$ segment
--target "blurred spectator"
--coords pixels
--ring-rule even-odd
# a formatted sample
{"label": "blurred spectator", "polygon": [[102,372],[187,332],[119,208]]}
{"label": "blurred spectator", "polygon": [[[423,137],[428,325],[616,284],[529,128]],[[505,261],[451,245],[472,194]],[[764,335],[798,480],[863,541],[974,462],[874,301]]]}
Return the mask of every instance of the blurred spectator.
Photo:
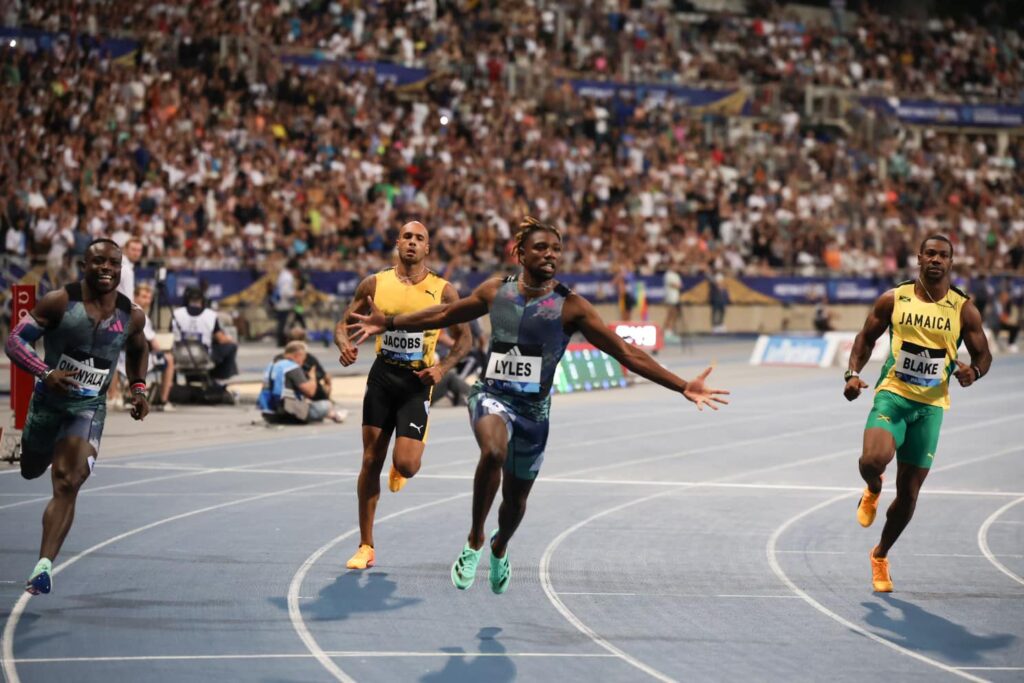
{"label": "blurred spectator", "polygon": [[238,374],[236,358],[238,349],[237,342],[221,329],[217,313],[207,306],[202,291],[197,287],[187,287],[184,295],[185,305],[172,310],[172,330],[176,342],[183,340],[199,341],[206,350],[214,364],[209,376],[216,380],[224,381]]}
{"label": "blurred spectator", "polygon": [[325,418],[337,422],[342,422],[346,416],[335,410],[329,399],[315,399],[318,387],[315,378],[307,374],[303,367],[307,354],[306,343],[299,341],[290,341],[285,345],[284,353],[269,364],[265,372],[263,384],[258,400],[258,405],[265,420],[270,424],[293,423],[309,423],[322,422]]}
{"label": "blurred spectator", "polygon": [[681,293],[683,282],[681,276],[671,267],[663,274],[664,302],[666,309],[666,315],[663,325],[665,338],[675,342],[680,336],[680,328],[685,329],[682,306]]}
{"label": "blurred spectator", "polygon": [[[313,354],[309,353],[307,343],[307,351],[301,365],[306,376],[316,381],[316,390],[311,399],[315,401],[330,400],[332,387],[332,379],[319,361]],[[293,327],[288,334],[288,340],[308,343],[306,329],[299,327]]]}
{"label": "blurred spectator", "polygon": [[828,299],[827,295],[823,294],[817,298],[814,305],[813,324],[815,329],[818,333],[823,334],[834,330],[834,326],[832,318],[832,313],[828,307]]}
{"label": "blurred spectator", "polygon": [[729,296],[724,277],[721,273],[715,273],[708,278],[708,299],[711,309],[711,321],[712,331],[716,333],[721,333],[726,331],[724,323],[725,312],[729,301]]}
{"label": "blurred spectator", "polygon": [[[136,296],[135,273],[135,266],[141,258],[143,250],[142,242],[139,238],[131,237],[122,245],[122,254],[121,279],[117,290],[130,298]],[[152,291],[150,291],[150,298],[152,298]]]}
{"label": "blurred spectator", "polygon": [[[671,267],[684,276],[712,269],[731,274],[851,274],[893,278],[907,270],[923,234],[940,230],[952,238],[957,264],[969,270],[1024,273],[1024,151],[1017,137],[1004,147],[995,135],[911,130],[856,107],[848,114],[872,122],[871,133],[815,127],[802,108],[807,86],[820,85],[866,95],[1020,102],[1024,93],[1024,42],[1010,4],[959,23],[938,16],[916,22],[866,11],[844,26],[804,24],[774,2],[759,17],[719,13],[676,15],[668,3],[133,3],[122,0],[76,3],[42,0],[11,5],[8,14],[20,26],[74,32],[82,40],[58,39],[51,50],[30,55],[21,48],[0,47],[0,121],[0,212],[6,253],[48,263],[53,273],[67,272],[80,243],[97,236],[140,239],[146,255],[174,269],[251,268],[266,272],[281,252],[303,269],[371,271],[389,264],[397,227],[414,215],[438,231],[432,266],[457,255],[466,270],[511,265],[509,218],[532,212],[560,228],[564,237],[564,272],[615,274],[620,262],[645,276]],[[737,120],[704,113],[670,98],[589,100],[553,79],[570,73],[599,79],[747,87],[756,116]],[[311,70],[280,62],[279,48],[309,47],[330,58],[390,62],[435,71],[421,90],[400,92],[368,70],[355,71],[331,62]],[[112,60],[95,43],[104,31],[140,41],[135,60]]]}
{"label": "blurred spectator", "polygon": [[1014,297],[1010,287],[1003,287],[997,296],[996,305],[998,320],[998,326],[995,330],[995,336],[998,344],[1003,331],[1007,333],[1006,344],[1002,347],[1012,353],[1017,353],[1019,349],[1017,340],[1021,325],[1020,316],[1019,301]]}
{"label": "blurred spectator", "polygon": [[295,315],[295,308],[297,304],[298,284],[298,262],[294,259],[290,259],[278,273],[272,297],[274,305],[276,324],[276,335],[277,345],[282,347],[288,342],[287,327],[289,319]]}
{"label": "blurred spectator", "polygon": [[176,410],[169,400],[171,390],[175,382],[175,368],[173,354],[170,349],[165,349],[161,347],[156,335],[152,322],[149,317],[150,308],[154,297],[153,287],[147,283],[141,283],[135,287],[134,303],[140,307],[146,315],[146,322],[144,334],[149,345],[150,355],[149,366],[150,370],[159,369],[161,378],[160,390],[153,404],[153,410],[170,411]]}

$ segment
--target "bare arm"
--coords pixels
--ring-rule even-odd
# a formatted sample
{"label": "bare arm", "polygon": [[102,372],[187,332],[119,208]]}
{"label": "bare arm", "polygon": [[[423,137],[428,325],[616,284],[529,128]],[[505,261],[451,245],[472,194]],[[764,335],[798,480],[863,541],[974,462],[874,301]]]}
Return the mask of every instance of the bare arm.
{"label": "bare arm", "polygon": [[[447,372],[456,366],[467,354],[471,348],[472,336],[467,323],[460,323],[451,328],[454,343],[445,359],[440,363],[442,374]],[[442,304],[455,304],[459,298],[455,289],[451,284],[447,284],[442,294]]]}
{"label": "bare arm", "polygon": [[[131,414],[134,419],[141,420],[149,413],[149,407],[145,391],[144,383],[148,368],[149,352],[149,347],[144,335],[145,315],[140,308],[133,307],[131,314],[130,330],[125,346],[126,372],[129,382],[133,387],[131,393],[132,410]],[[139,390],[135,389],[135,384],[143,384],[143,388]]]}
{"label": "bare arm", "polygon": [[[393,319],[393,328],[408,331],[420,331],[444,328],[455,325],[463,324],[487,314],[501,280],[491,279],[480,285],[467,297],[459,299],[456,294],[454,300],[411,313],[396,315]],[[446,290],[451,288],[454,295],[454,289],[449,285]]]}
{"label": "bare arm", "polygon": [[316,392],[317,387],[315,378],[309,378],[297,387],[299,392],[306,397],[312,399]]}
{"label": "bare arm", "polygon": [[876,301],[866,319],[862,329],[855,338],[849,360],[849,370],[859,373],[869,360],[877,340],[889,327],[894,305],[894,290],[889,290],[881,295]]}
{"label": "bare arm", "polygon": [[444,328],[462,323],[467,323],[486,314],[502,281],[494,277],[480,285],[468,296],[449,303],[444,303],[415,312],[391,317],[385,315],[373,304],[372,300],[368,301],[370,308],[369,314],[352,313],[352,317],[357,321],[350,325],[349,333],[354,335],[355,343],[360,343],[367,338],[390,329],[396,329],[408,331],[420,331]]}
{"label": "bare arm", "polygon": [[[894,290],[889,290],[881,295],[876,301],[866,319],[863,327],[856,337],[849,358],[848,371],[858,373],[869,360],[877,340],[890,325],[894,304]],[[855,400],[868,385],[857,374],[849,378],[844,387],[844,395],[849,402]]]}
{"label": "bare arm", "polygon": [[139,308],[132,308],[130,325],[131,331],[127,338],[125,348],[126,364],[125,368],[128,380],[130,384],[144,382],[148,370],[149,346],[145,339],[144,332],[145,316]]}
{"label": "bare arm", "polygon": [[630,370],[673,391],[679,392],[697,405],[700,410],[705,403],[717,411],[716,403],[729,403],[718,395],[730,393],[726,391],[710,389],[704,386],[703,380],[711,371],[710,366],[694,380],[689,382],[662,367],[649,355],[635,346],[628,344],[607,327],[593,306],[582,297],[572,294],[567,300],[563,310],[563,319],[569,328],[580,331],[591,344],[614,358]]}
{"label": "bare arm", "polygon": [[7,355],[16,366],[38,378],[42,378],[47,388],[59,394],[66,394],[78,385],[73,378],[77,375],[77,371],[51,370],[39,356],[33,344],[49,330],[53,329],[60,323],[68,302],[67,293],[63,288],[49,293],[40,300],[32,311],[19,322],[9,335],[6,346]]}
{"label": "bare arm", "polygon": [[961,331],[962,337],[971,359],[970,367],[957,360],[958,368],[954,373],[962,387],[968,387],[983,376],[987,374],[991,366],[992,356],[988,346],[987,338],[984,333],[981,315],[974,303],[968,300],[963,307],[961,313]]}
{"label": "bare arm", "polygon": [[356,361],[358,354],[358,349],[349,337],[348,330],[348,325],[354,321],[353,314],[359,311],[367,309],[366,301],[371,300],[375,294],[376,284],[376,275],[370,275],[362,280],[357,287],[352,299],[335,327],[334,340],[340,354],[340,360],[343,366],[348,366]]}

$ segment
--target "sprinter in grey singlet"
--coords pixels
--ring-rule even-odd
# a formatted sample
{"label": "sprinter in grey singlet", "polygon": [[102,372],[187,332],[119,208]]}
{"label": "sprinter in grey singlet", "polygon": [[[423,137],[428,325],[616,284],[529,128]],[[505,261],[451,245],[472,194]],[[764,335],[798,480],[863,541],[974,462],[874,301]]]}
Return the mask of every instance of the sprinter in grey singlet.
{"label": "sprinter in grey singlet", "polygon": [[410,314],[386,317],[372,305],[370,314],[352,316],[359,321],[351,326],[357,343],[370,336],[392,329],[412,331],[442,328],[490,314],[493,340],[483,375],[470,394],[470,416],[481,453],[475,476],[471,526],[467,542],[450,570],[453,584],[463,591],[472,585],[485,541],[484,524],[500,484],[502,492],[498,529],[490,535],[490,583],[493,593],[505,593],[511,574],[507,546],[524,515],[526,502],[544,456],[547,438],[551,387],[555,370],[572,334],[577,332],[630,370],[684,396],[700,408],[728,402],[720,396],[729,392],[707,388],[704,383],[710,367],[689,383],[665,369],[641,350],[624,342],[610,330],[590,303],[554,279],[562,250],[560,233],[553,227],[527,217],[521,224],[516,239],[516,251],[523,269],[519,277],[488,280],[465,299]]}
{"label": "sprinter in grey singlet", "polygon": [[[71,527],[78,490],[91,473],[98,451],[105,418],[106,392],[123,348],[126,352],[126,369],[132,389],[132,417],[141,421],[148,412],[144,380],[148,362],[148,347],[144,336],[145,314],[116,289],[120,280],[122,252],[112,240],[100,239],[89,244],[82,264],[84,280],[46,294],[12,332],[5,348],[13,363],[37,378],[22,436],[21,474],[27,479],[39,478],[52,464],[53,496],[44,514],[40,558],[25,587],[32,594],[51,592],[52,563]],[[41,337],[44,341],[45,357],[39,358],[33,344]]]}

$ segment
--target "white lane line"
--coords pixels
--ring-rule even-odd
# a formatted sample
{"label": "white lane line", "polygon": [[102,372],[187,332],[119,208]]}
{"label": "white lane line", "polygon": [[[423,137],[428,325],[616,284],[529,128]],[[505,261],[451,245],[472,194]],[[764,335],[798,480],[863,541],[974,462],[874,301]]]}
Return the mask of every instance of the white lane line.
{"label": "white lane line", "polygon": [[549,544],[542,555],[539,565],[539,574],[542,587],[549,601],[568,622],[597,645],[651,677],[664,683],[675,683],[674,679],[633,657],[607,640],[584,623],[565,605],[551,584],[550,563],[556,549],[562,541],[576,531],[592,521],[627,508],[676,492],[674,488],[636,499],[601,511],[566,529]]}
{"label": "white lane line", "polygon": [[[314,659],[313,653],[299,653],[233,654],[206,655],[161,655],[25,658],[15,660],[15,664],[88,663],[119,662],[182,661],[305,659]],[[333,658],[391,658],[395,657],[416,658],[466,658],[489,657],[533,658],[613,658],[607,653],[522,652],[426,652],[404,651],[326,651],[326,656]]]}
{"label": "white lane line", "polygon": [[[557,480],[561,478],[580,475],[679,458],[710,452],[723,452],[736,447],[761,444],[767,441],[811,434],[864,423],[864,418],[856,420],[831,424],[812,428],[770,434],[715,444],[702,447],[642,458],[623,459],[619,462],[578,470],[566,475],[555,475],[546,477],[545,481]],[[1019,415],[1009,415],[981,421],[976,421],[942,431],[944,436],[1012,421],[1019,421]],[[854,453],[859,455],[861,448],[846,449],[819,456],[815,459],[798,461],[800,465],[820,460],[827,460],[841,455]],[[976,400],[973,405],[989,402],[997,402],[996,398]],[[709,423],[706,428],[716,428],[715,423]],[[955,464],[960,466],[970,463],[964,462]]]}
{"label": "white lane line", "polygon": [[[953,558],[970,559],[976,559],[985,557],[981,554],[955,553],[901,553],[901,557]],[[830,555],[863,555],[859,552],[795,549],[784,549],[775,551],[780,554]],[[1002,555],[1005,557],[1024,558],[1024,555],[1016,554],[1018,555]]]}
{"label": "white lane line", "polygon": [[[559,544],[572,533],[594,520],[609,514],[674,492],[684,488],[695,488],[699,486],[709,486],[725,485],[728,480],[746,476],[764,474],[781,470],[807,463],[835,457],[852,452],[845,450],[822,456],[811,457],[800,461],[791,461],[722,477],[704,482],[695,482],[692,487],[680,486],[625,503],[616,507],[602,511],[566,530],[550,543],[543,553],[540,564],[540,576],[542,587],[553,606],[576,628],[598,645],[616,654],[622,651],[598,635],[570,611],[559,598],[551,583],[549,570],[550,560]],[[963,431],[983,427],[989,424],[1019,418],[1013,416],[981,422],[976,422],[946,431],[948,432]],[[665,676],[642,663],[622,653],[627,657],[626,661],[656,678]],[[976,459],[985,459],[996,456],[990,454]],[[1002,454],[1015,449],[1010,449],[998,452]],[[800,436],[801,432],[795,432],[791,435]],[[543,481],[552,482],[552,477]],[[817,430],[812,429],[802,433],[806,433]],[[569,479],[574,472],[564,478]],[[840,498],[851,494],[845,493]],[[665,678],[659,680],[673,680]]]}
{"label": "white lane line", "polygon": [[[186,472],[179,472],[172,474],[147,478],[126,482],[95,487],[86,488],[80,491],[79,495],[100,491],[104,491],[119,488],[141,484],[200,475],[207,472],[199,472],[190,471]],[[52,494],[51,495],[39,496],[23,500],[17,502],[0,505],[0,510],[13,508],[40,502],[47,502],[51,500]]]}
{"label": "white lane line", "polygon": [[[766,552],[770,566],[777,577],[785,583],[793,592],[818,611],[841,624],[870,639],[898,652],[969,680],[980,681],[984,680],[965,673],[961,670],[925,656],[871,632],[849,621],[827,608],[797,586],[786,574],[777,558],[777,541],[788,528],[799,520],[816,512],[835,502],[848,498],[848,494],[840,494],[791,517],[773,532],[766,546]],[[967,461],[961,461],[933,469],[936,472],[952,469],[971,463],[990,459],[1018,451],[1021,447],[1014,447],[982,455]],[[977,422],[970,425],[965,425],[957,430],[963,431],[985,425]]]}
{"label": "white lane line", "polygon": [[1004,505],[991,514],[983,523],[980,527],[977,533],[977,540],[979,548],[987,560],[1001,572],[1019,584],[1024,585],[1024,579],[1019,575],[1008,568],[992,553],[988,543],[988,535],[990,527],[996,519],[1008,510],[1024,501],[1023,496]]}
{"label": "white lane line", "polygon": [[[862,424],[864,419],[832,424],[813,428],[767,434],[749,438],[724,442],[691,449],[641,458],[631,458],[608,464],[586,468],[573,473],[573,475],[588,474],[637,465],[657,462],[711,452],[724,452],[730,449],[750,445],[759,445],[769,441],[833,430],[837,428]],[[571,475],[554,475],[545,479],[548,481],[557,480]],[[717,424],[704,425],[704,429],[715,429]]]}
{"label": "white lane line", "polygon": [[[339,483],[339,479],[332,479],[302,486],[288,488],[204,507],[158,520],[111,537],[82,551],[55,567],[52,573],[54,577],[80,560],[105,547],[129,537],[165,524],[208,512],[316,487]],[[9,683],[21,683],[16,668],[13,649],[15,629],[31,597],[29,593],[22,593],[12,609],[0,638],[0,658],[4,675]]]}
{"label": "white lane line", "polygon": [[[311,554],[303,563],[293,576],[288,589],[287,602],[289,618],[294,629],[311,655],[337,680],[343,683],[354,683],[354,680],[332,661],[331,656],[321,648],[304,621],[299,604],[301,586],[311,568],[320,558],[342,541],[359,533],[358,525],[329,541]],[[375,520],[375,527],[379,524],[406,514],[468,497],[472,493],[463,493],[400,510]]]}
{"label": "white lane line", "polygon": [[[777,491],[797,493],[812,492],[841,492],[858,493],[863,489],[845,486],[809,485],[696,481],[669,481],[614,479],[584,479],[566,478],[551,482],[559,485],[608,486],[670,487],[681,488],[731,489],[761,491]],[[260,491],[220,490],[215,491],[181,492],[105,492],[93,493],[98,497],[174,497],[179,498],[254,495]],[[928,497],[941,496],[1015,498],[1024,496],[1023,491],[999,491],[944,489],[921,490],[920,495]],[[274,473],[342,477],[356,477],[358,472],[350,470],[312,470],[308,471],[282,470]],[[443,481],[473,481],[472,475],[425,475],[421,473],[416,475],[416,479],[429,479]],[[337,492],[303,493],[306,496],[333,496],[344,495]],[[993,524],[1015,524],[1019,522],[997,520]],[[413,492],[409,495],[435,495],[427,492]],[[938,553],[936,556],[953,556]],[[548,480],[542,480],[540,484],[546,484]],[[975,558],[983,555],[970,555]],[[387,476],[382,474],[382,480]]]}
{"label": "white lane line", "polygon": [[[172,471],[172,474],[95,487],[87,487],[80,490],[79,495],[90,494],[94,492],[133,486],[140,484],[215,473],[244,473],[256,468],[279,465],[299,461],[314,460],[332,456],[356,455],[362,453],[362,448],[357,451],[309,455],[247,465],[228,467],[200,468],[194,469],[190,466],[176,466],[162,467],[158,469]],[[6,504],[0,506],[0,510],[12,508],[39,502],[47,502],[52,499],[52,494]],[[117,464],[112,468],[146,469],[142,467],[135,468],[131,466]],[[95,474],[89,479],[95,479]]]}
{"label": "white lane line", "polygon": [[711,599],[799,599],[798,596],[790,595],[744,594],[694,594],[672,593],[648,593],[626,592],[581,592],[561,591],[559,595],[564,596],[635,597],[660,597]]}
{"label": "white lane line", "polygon": [[904,647],[892,641],[877,635],[855,623],[848,620],[824,606],[795,584],[784,571],[778,561],[776,549],[779,537],[791,526],[802,519],[841,500],[846,500],[851,497],[847,494],[842,494],[828,499],[795,515],[776,528],[766,543],[766,554],[770,567],[777,577],[795,594],[816,610],[850,630],[899,653],[962,678],[983,683],[985,680]]}
{"label": "white lane line", "polygon": [[[116,458],[120,462],[139,462],[154,458],[196,454],[213,451],[270,446],[285,442],[284,437],[272,437],[246,441],[215,444],[186,448],[179,448]],[[678,414],[679,408],[674,406],[669,408],[647,410],[634,413],[619,413],[601,418],[592,418],[581,420],[568,420],[559,423],[560,428],[633,420],[651,417],[658,417],[668,414]],[[824,392],[818,390],[815,384],[808,388],[752,398],[746,405],[768,402],[776,405],[788,398],[797,397],[805,399]],[[293,449],[296,441],[322,439],[326,440],[337,435],[337,430],[329,431],[312,427],[317,431],[307,434],[289,435],[286,443]],[[432,444],[472,440],[473,436],[461,436],[442,439],[431,439]],[[463,419],[453,414],[435,418],[440,422],[455,422]],[[1010,381],[994,380],[987,387],[997,387],[1003,384],[1016,384],[1016,380]],[[18,467],[0,470],[0,475],[20,473]],[[997,400],[997,397],[975,400],[971,405]],[[339,452],[315,456],[318,458],[336,454],[340,456],[351,453]],[[783,415],[799,412],[780,410],[776,415]],[[827,392],[830,397],[835,392],[830,388]],[[361,455],[361,449],[354,452]],[[738,397],[734,392],[733,401]]]}
{"label": "white lane line", "polygon": [[[195,454],[213,451],[260,446],[273,446],[284,441],[283,436],[249,441],[213,444],[186,449],[178,448],[170,450],[117,458],[117,462],[143,462],[153,458]],[[623,421],[629,421],[678,413],[678,407],[670,407],[631,413],[617,413],[611,416],[576,420],[567,420],[559,424],[560,428],[564,428]],[[812,389],[752,399],[753,404],[764,402],[776,403],[781,399],[799,396],[805,397],[816,392]],[[334,436],[336,432],[319,431],[312,434],[303,434],[288,438],[289,448],[294,448],[296,440],[326,439]],[[314,456],[306,456],[278,461],[282,463],[308,459],[318,459],[331,456],[358,455],[362,453],[361,448],[357,451],[320,453]],[[472,435],[457,436],[431,439],[430,444],[456,443],[476,440]],[[452,414],[442,418],[434,417],[435,422],[445,423],[461,421],[466,418]],[[19,473],[19,468],[13,467],[8,469],[0,470],[0,475]],[[439,468],[471,461],[460,461],[435,465]],[[104,467],[110,466],[104,462]]]}

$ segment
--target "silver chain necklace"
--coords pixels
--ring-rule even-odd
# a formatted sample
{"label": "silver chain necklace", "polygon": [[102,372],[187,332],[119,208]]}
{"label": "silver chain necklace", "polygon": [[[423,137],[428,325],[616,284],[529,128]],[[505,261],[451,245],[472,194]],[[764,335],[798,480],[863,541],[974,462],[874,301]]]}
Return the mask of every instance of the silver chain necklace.
{"label": "silver chain necklace", "polygon": [[920,277],[919,276],[918,282],[922,287],[923,291],[925,291],[926,295],[930,301],[934,304],[938,305],[938,303],[932,296]]}
{"label": "silver chain necklace", "polygon": [[[536,287],[528,285],[520,278],[519,283],[523,288],[525,290],[535,292],[543,292],[548,290],[549,286],[547,283],[539,287]],[[553,282],[552,280],[548,282]]]}

